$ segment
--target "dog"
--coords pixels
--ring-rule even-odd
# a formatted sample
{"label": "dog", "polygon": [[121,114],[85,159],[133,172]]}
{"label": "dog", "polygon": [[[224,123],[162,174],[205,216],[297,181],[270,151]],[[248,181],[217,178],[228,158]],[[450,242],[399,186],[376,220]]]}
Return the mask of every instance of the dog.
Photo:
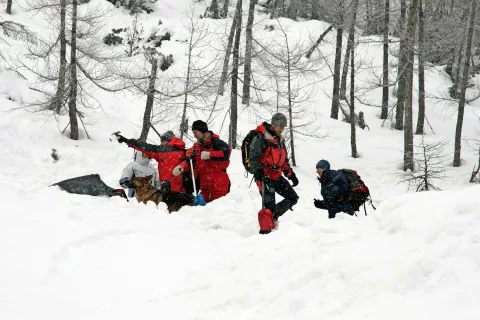
{"label": "dog", "polygon": [[153,201],[157,206],[161,202],[166,202],[169,213],[173,212],[177,212],[183,205],[193,205],[193,198],[191,202],[188,197],[179,201],[178,200],[172,201],[166,201],[165,197],[161,190],[157,189],[151,184],[152,175],[144,177],[134,177],[131,182],[135,191],[136,198],[138,202],[142,202],[145,204],[149,201]]}

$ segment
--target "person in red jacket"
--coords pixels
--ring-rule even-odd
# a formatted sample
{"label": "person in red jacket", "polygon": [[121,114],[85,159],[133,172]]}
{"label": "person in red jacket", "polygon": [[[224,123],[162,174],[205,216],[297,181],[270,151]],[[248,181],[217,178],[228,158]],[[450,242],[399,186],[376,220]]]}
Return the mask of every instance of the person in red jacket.
{"label": "person in red jacket", "polygon": [[136,139],[127,139],[120,135],[116,135],[119,143],[125,142],[130,147],[141,152],[147,156],[154,159],[158,162],[158,170],[161,183],[160,189],[164,195],[165,199],[165,202],[182,202],[182,204],[186,204],[193,199],[191,195],[185,194],[183,183],[182,176],[174,176],[172,173],[173,169],[185,159],[185,142],[175,136],[172,131],[168,131],[161,135],[161,145],[155,145],[140,141]]}
{"label": "person in red jacket", "polygon": [[[230,180],[227,171],[230,161],[231,148],[214,133],[208,130],[208,125],[204,122],[200,120],[196,120],[192,125],[192,131],[197,141],[194,145],[192,150],[187,151],[187,156],[189,152],[194,166],[195,173],[199,175],[201,195],[207,203],[226,195],[229,191],[230,187]],[[184,161],[179,165],[174,168],[173,173],[175,176],[179,176],[183,173],[190,170],[190,165],[188,161]]]}
{"label": "person in red jacket", "polygon": [[[265,207],[268,221],[259,218],[260,228],[260,233],[265,234],[270,233],[275,221],[298,202],[299,197],[288,182],[282,175],[282,172],[293,183],[293,187],[297,186],[299,182],[297,177],[289,165],[286,147],[283,140],[282,134],[287,124],[287,119],[282,113],[278,113],[272,116],[271,124],[264,122],[256,128],[256,134],[250,143],[249,152],[249,162],[260,191],[262,193],[262,182],[265,189],[264,193],[263,206]],[[275,202],[275,193],[280,194],[284,199],[277,204]]]}

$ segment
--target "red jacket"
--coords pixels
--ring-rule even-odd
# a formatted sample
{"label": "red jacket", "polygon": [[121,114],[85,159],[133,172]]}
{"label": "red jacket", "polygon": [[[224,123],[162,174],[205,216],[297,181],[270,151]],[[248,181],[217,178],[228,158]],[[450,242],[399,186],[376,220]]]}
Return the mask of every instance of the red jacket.
{"label": "red jacket", "polygon": [[289,165],[286,147],[282,139],[274,135],[274,134],[270,129],[270,124],[264,122],[256,128],[257,135],[253,139],[249,148],[249,159],[251,167],[254,172],[263,169],[265,175],[271,180],[277,180],[282,175],[282,171],[288,178],[293,174],[292,170]]}
{"label": "red jacket", "polygon": [[[229,157],[230,159],[231,148],[225,142],[221,140],[217,134],[210,132],[211,136],[202,142],[195,142],[193,147],[187,150],[187,156],[192,155],[192,160],[194,164],[194,169],[197,170],[196,175],[198,174],[216,171],[226,171],[230,162]],[[202,160],[201,155],[202,151],[210,151],[210,160]],[[190,169],[189,165],[186,161],[182,163],[185,171]]]}
{"label": "red jacket", "polygon": [[140,151],[158,162],[159,177],[161,182],[168,181],[170,182],[170,187],[172,192],[180,192],[184,191],[182,179],[182,175],[175,177],[172,172],[175,167],[184,161],[185,157],[185,142],[175,136],[167,145],[154,145],[139,141],[135,139],[127,139],[126,143],[133,148]]}
{"label": "red jacket", "polygon": [[[231,148],[215,134],[210,131],[210,137],[202,142],[196,142],[193,147],[187,150],[187,157],[191,157],[194,166],[195,176],[200,176],[200,188],[206,202],[214,200],[226,195],[229,191],[230,180],[226,171],[229,165],[230,161]],[[210,152],[210,159],[206,160],[201,160],[201,152],[206,151]],[[190,171],[190,164],[185,161],[181,163],[184,171]]]}

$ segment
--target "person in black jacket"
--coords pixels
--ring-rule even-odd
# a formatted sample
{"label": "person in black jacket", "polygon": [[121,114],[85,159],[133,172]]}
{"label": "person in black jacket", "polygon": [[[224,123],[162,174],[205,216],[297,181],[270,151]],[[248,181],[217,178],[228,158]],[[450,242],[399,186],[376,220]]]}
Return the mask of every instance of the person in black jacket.
{"label": "person in black jacket", "polygon": [[321,185],[321,193],[323,200],[314,199],[314,204],[316,208],[327,210],[328,212],[329,219],[335,218],[335,217],[338,212],[344,212],[350,215],[354,216],[354,211],[350,203],[345,201],[348,190],[348,181],[345,175],[341,172],[330,169],[330,163],[326,160],[321,160],[317,163],[316,167],[318,175],[318,179]]}

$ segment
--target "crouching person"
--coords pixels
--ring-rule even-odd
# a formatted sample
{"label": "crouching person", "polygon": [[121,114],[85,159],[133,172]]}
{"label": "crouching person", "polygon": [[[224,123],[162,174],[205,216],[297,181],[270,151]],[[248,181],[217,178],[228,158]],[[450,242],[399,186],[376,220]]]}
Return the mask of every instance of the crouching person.
{"label": "crouching person", "polygon": [[161,181],[160,189],[167,205],[174,205],[178,208],[184,205],[190,205],[193,201],[191,194],[186,193],[183,184],[183,180],[181,176],[174,176],[171,171],[185,159],[185,142],[175,136],[173,132],[168,131],[161,135],[161,145],[156,145],[150,144],[134,139],[129,139],[117,134],[118,143],[125,143],[129,146],[137,150],[154,159],[158,162],[158,176]]}
{"label": "crouching person", "polygon": [[[256,134],[250,143],[249,150],[248,159],[258,187],[263,196],[263,206],[266,210],[261,210],[259,214],[260,234],[267,234],[271,232],[279,218],[296,204],[299,198],[290,184],[282,175],[282,172],[293,183],[293,187],[297,186],[299,182],[295,174],[289,165],[286,147],[283,140],[282,134],[287,124],[287,119],[283,114],[277,113],[272,118],[271,124],[264,122],[256,128]],[[275,192],[285,198],[277,204],[275,200]]]}
{"label": "crouching person", "polygon": [[213,201],[228,194],[230,190],[230,180],[227,171],[230,161],[231,148],[219,136],[208,129],[208,124],[200,120],[196,120],[192,125],[192,132],[197,141],[191,149],[187,153],[188,159],[174,168],[173,175],[178,176],[185,173],[191,169],[189,161],[191,158],[194,168],[196,177],[199,176],[200,184],[201,194],[206,203]]}
{"label": "crouching person", "polygon": [[135,161],[128,164],[124,169],[120,178],[119,183],[121,187],[128,190],[128,196],[133,198],[134,194],[134,190],[131,181],[134,177],[143,177],[152,176],[152,185],[156,188],[160,188],[160,183],[159,178],[157,172],[154,167],[150,164],[151,160],[145,153],[137,152],[135,157]]}
{"label": "crouching person", "polygon": [[348,189],[348,181],[346,177],[343,173],[330,169],[330,165],[328,161],[324,160],[321,160],[317,163],[316,168],[318,175],[318,179],[321,185],[321,193],[323,200],[314,199],[314,204],[316,208],[327,210],[329,219],[335,218],[336,214],[340,212],[344,212],[352,216],[355,214],[351,204],[346,201]]}

